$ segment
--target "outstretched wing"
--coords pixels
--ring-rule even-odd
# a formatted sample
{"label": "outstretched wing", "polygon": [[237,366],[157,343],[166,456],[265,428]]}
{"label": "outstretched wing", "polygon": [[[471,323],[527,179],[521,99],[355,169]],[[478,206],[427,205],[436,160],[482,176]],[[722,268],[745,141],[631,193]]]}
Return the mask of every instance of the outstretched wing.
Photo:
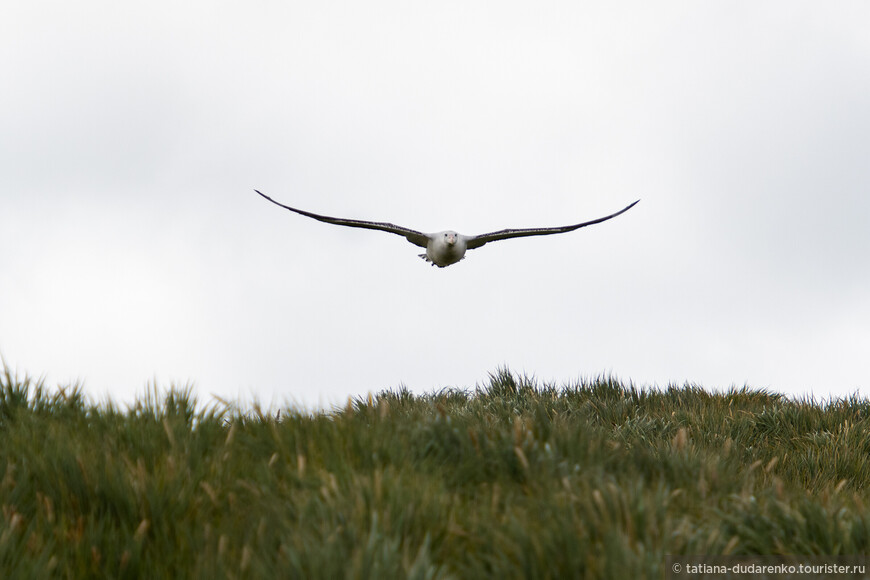
{"label": "outstretched wing", "polygon": [[638,200],[621,210],[613,214],[593,220],[577,224],[559,227],[516,229],[507,229],[475,236],[472,236],[467,239],[467,249],[473,249],[478,248],[489,242],[512,238],[532,236],[556,234],[569,232],[583,227],[600,223],[615,217],[627,211],[637,204],[640,200]]}
{"label": "outstretched wing", "polygon": [[421,247],[426,248],[429,241],[429,236],[421,232],[389,223],[381,222],[374,222],[342,218],[329,217],[298,209],[279,203],[256,189],[254,191],[271,202],[279,206],[304,216],[312,218],[319,221],[336,225],[383,231],[403,236],[410,242]]}

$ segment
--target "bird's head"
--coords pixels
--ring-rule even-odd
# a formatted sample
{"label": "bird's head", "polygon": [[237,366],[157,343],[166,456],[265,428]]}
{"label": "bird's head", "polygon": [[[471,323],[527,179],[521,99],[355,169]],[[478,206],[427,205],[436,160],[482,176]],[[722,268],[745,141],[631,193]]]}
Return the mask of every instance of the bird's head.
{"label": "bird's head", "polygon": [[447,245],[452,246],[457,242],[458,236],[455,232],[451,231],[443,232],[443,236],[444,240]]}

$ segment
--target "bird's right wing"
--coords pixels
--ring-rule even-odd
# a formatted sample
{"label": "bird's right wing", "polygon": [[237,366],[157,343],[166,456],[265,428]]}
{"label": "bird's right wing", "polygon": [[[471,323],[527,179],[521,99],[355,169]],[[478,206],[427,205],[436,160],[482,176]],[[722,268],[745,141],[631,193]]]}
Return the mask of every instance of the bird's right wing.
{"label": "bird's right wing", "polygon": [[294,208],[280,203],[259,191],[255,189],[254,191],[266,199],[275,204],[286,209],[299,214],[319,221],[336,225],[383,231],[403,236],[411,243],[421,247],[426,248],[430,239],[427,234],[407,228],[384,222],[374,222],[326,216],[321,215]]}

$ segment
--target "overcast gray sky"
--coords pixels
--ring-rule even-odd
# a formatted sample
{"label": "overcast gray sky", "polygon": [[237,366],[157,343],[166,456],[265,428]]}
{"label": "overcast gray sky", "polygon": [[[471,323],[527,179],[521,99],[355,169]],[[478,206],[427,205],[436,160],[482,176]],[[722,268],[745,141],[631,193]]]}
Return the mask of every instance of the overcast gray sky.
{"label": "overcast gray sky", "polygon": [[[711,389],[747,385],[816,398],[869,392],[870,375],[870,3],[776,1],[643,2],[497,1],[146,2],[12,0],[0,10],[0,352],[10,366],[56,385],[81,380],[92,398],[129,402],[154,379],[161,387],[192,382],[201,399],[258,397],[262,403],[328,404],[403,384],[418,392],[450,386],[472,387],[501,366],[559,384],[610,373],[643,387],[694,382]],[[423,231],[453,229],[470,235],[508,227],[565,225],[606,215],[640,198],[640,205],[612,221],[569,234],[489,243],[447,269],[432,268],[416,256],[421,250],[395,235],[326,225],[277,208],[253,193],[254,187],[287,204],[329,215],[392,222]]]}

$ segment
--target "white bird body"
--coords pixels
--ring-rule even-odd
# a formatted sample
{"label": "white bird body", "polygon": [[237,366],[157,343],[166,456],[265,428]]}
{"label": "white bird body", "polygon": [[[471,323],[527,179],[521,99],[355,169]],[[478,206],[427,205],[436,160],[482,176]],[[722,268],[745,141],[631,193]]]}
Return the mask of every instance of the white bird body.
{"label": "white bird body", "polygon": [[434,266],[445,267],[455,263],[463,259],[467,248],[467,241],[466,237],[449,230],[431,235],[424,254],[419,255]]}
{"label": "white bird body", "polygon": [[463,259],[467,250],[478,248],[489,242],[519,237],[546,235],[569,232],[590,225],[606,221],[627,211],[641,200],[638,200],[616,213],[597,219],[567,226],[517,229],[507,229],[474,236],[466,236],[451,230],[434,233],[426,233],[385,222],[376,222],[326,216],[294,208],[280,203],[259,191],[254,191],[274,204],[299,214],[322,222],[351,227],[379,230],[403,236],[410,242],[420,247],[426,248],[426,252],[419,256],[434,266],[446,267]]}

